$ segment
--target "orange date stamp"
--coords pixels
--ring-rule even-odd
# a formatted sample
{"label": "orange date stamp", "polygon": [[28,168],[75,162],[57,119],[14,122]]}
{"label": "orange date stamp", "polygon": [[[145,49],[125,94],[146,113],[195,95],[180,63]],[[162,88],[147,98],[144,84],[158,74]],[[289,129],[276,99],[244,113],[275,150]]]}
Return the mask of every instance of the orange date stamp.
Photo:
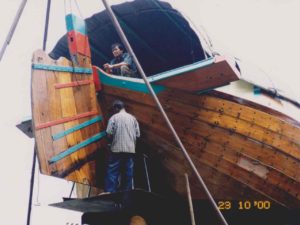
{"label": "orange date stamp", "polygon": [[269,210],[271,207],[271,202],[266,200],[249,200],[237,201],[233,202],[229,200],[225,200],[223,201],[219,201],[218,200],[217,205],[220,210],[229,210],[233,209],[242,210],[254,210],[252,209],[259,210]]}

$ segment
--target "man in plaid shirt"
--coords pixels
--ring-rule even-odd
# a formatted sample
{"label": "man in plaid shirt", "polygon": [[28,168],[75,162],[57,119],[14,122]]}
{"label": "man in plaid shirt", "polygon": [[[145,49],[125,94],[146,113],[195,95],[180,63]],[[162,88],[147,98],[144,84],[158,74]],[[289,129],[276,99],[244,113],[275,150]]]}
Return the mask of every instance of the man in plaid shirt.
{"label": "man in plaid shirt", "polygon": [[141,137],[140,136],[139,124],[134,116],[126,112],[123,101],[117,100],[113,103],[113,107],[116,113],[109,119],[108,124],[106,131],[109,138],[112,138],[111,151],[109,156],[108,165],[105,181],[104,192],[108,192],[112,193],[117,191],[119,184],[119,177],[121,174],[121,181],[120,190],[131,190],[133,187],[133,175],[134,157],[136,141],[137,137]]}

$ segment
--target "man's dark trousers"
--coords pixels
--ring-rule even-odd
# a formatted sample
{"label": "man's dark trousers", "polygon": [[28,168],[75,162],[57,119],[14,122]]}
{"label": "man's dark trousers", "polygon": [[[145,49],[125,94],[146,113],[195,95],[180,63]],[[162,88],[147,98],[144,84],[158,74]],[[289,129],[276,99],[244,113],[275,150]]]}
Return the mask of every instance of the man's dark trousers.
{"label": "man's dark trousers", "polygon": [[132,190],[133,188],[133,176],[134,158],[134,154],[132,153],[115,153],[111,152],[109,156],[108,164],[107,173],[105,180],[105,184],[104,189],[105,192],[110,192],[112,193],[118,191],[119,183],[119,177],[121,174],[121,184],[119,190],[123,191]]}

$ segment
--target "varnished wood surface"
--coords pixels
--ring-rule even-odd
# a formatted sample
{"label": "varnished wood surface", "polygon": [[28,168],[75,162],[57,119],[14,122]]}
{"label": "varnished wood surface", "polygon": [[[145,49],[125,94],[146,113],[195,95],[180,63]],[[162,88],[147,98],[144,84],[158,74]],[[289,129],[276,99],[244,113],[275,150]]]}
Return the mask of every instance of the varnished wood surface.
{"label": "varnished wood surface", "polygon": [[228,61],[223,58],[215,62],[202,68],[200,68],[190,71],[156,82],[154,83],[160,84],[167,87],[186,91],[191,92],[205,90],[218,87],[229,84],[231,82],[239,79],[239,73],[234,66],[230,65]]}
{"label": "varnished wood surface", "polygon": [[[80,81],[92,81],[92,75],[86,74],[73,74],[65,72],[58,72],[42,70],[33,70],[32,75],[32,103],[33,127],[39,124],[45,123],[71,117],[88,112],[97,112],[97,114],[48,127],[34,130],[36,145],[37,143],[38,155],[41,172],[45,174],[65,178],[65,179],[85,184],[96,185],[100,178],[96,175],[96,158],[99,151],[103,151],[106,145],[105,141],[101,140],[88,145],[60,160],[54,163],[50,164],[48,160],[60,153],[100,132],[105,130],[104,121],[96,123],[71,133],[57,140],[52,140],[52,135],[59,133],[91,119],[98,115],[102,115],[102,111],[97,102],[93,81],[85,85],[67,87],[57,89],[54,85]],[[73,65],[68,60],[62,58],[56,61],[48,57],[44,52],[39,50],[34,53],[33,58],[33,64],[43,64],[55,66],[65,66],[70,67]],[[81,65],[88,68],[91,67],[89,59],[83,58]]]}
{"label": "varnished wood surface", "polygon": [[[257,196],[266,198],[288,207],[300,208],[300,128],[297,122],[290,119],[286,119],[273,110],[263,111],[257,104],[241,104],[228,98],[221,98],[215,95],[196,95],[176,90],[167,90],[159,94],[159,98],[180,137],[200,172],[203,172],[203,176],[214,196],[220,199],[256,199]],[[123,100],[126,104],[129,111],[136,116],[141,125],[142,133],[142,140],[150,146],[151,152],[162,164],[166,170],[166,178],[174,189],[184,195],[184,181],[183,176],[186,171],[191,173],[164,121],[156,107],[150,95],[127,90],[103,86],[101,105],[105,108],[116,98]],[[197,183],[195,179],[191,178],[192,189],[194,198],[203,198],[203,192]]]}

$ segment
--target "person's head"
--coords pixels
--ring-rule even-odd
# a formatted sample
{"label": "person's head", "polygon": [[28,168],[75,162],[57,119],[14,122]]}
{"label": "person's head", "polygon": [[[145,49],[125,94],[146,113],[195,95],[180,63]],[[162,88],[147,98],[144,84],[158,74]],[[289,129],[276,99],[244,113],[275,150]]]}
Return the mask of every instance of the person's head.
{"label": "person's head", "polygon": [[118,43],[114,43],[111,47],[112,53],[115,58],[120,56],[122,55],[124,51],[124,46],[123,48],[122,44]]}
{"label": "person's head", "polygon": [[123,102],[119,100],[115,100],[113,103],[113,108],[115,112],[119,112],[121,110],[125,108],[125,106]]}

